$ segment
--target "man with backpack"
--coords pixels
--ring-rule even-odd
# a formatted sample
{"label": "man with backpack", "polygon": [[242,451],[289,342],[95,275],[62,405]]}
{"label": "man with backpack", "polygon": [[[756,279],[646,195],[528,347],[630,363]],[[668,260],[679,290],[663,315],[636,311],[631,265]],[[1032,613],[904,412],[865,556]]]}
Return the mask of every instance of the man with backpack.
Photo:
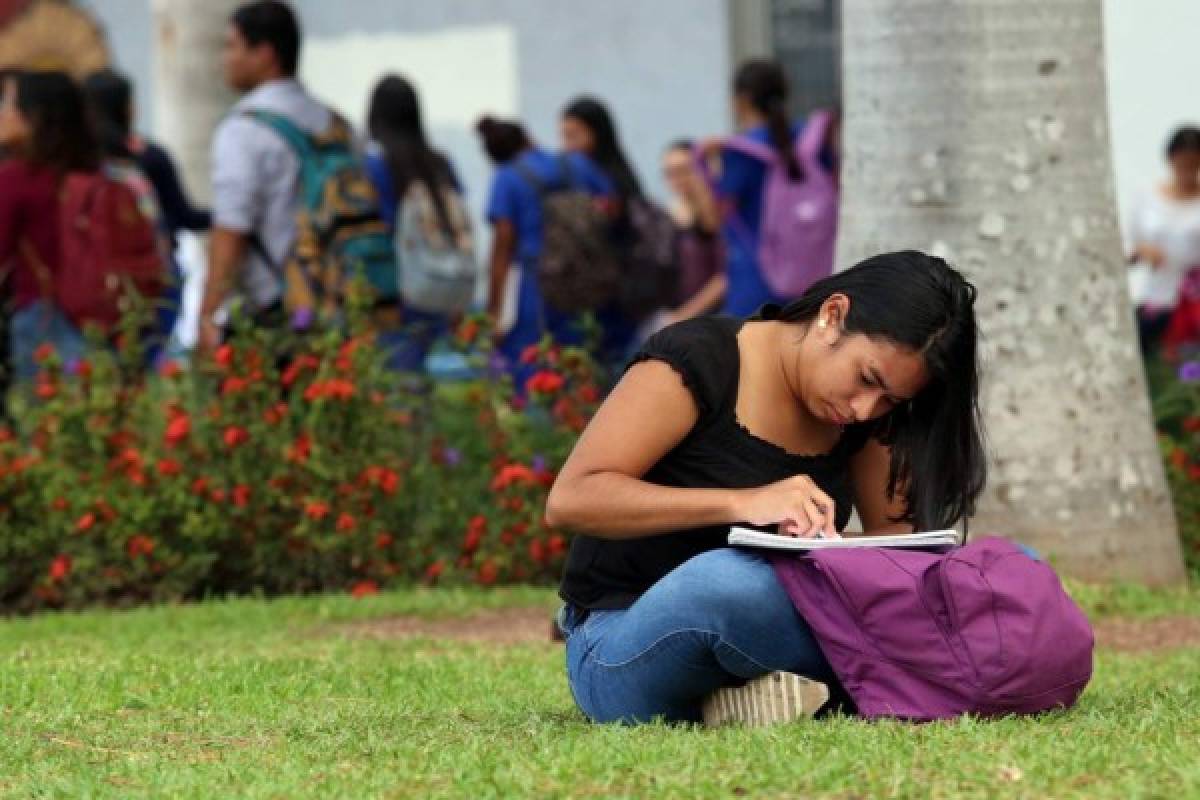
{"label": "man with backpack", "polygon": [[303,330],[335,316],[346,280],[362,274],[385,302],[396,294],[395,260],[390,238],[378,214],[378,199],[364,171],[348,125],[310,95],[296,78],[301,35],[293,10],[278,0],[256,0],[235,10],[227,30],[223,56],[226,81],[233,88],[245,93],[216,131],[212,149],[213,221],[209,267],[201,308],[199,347],[210,352],[220,342],[225,304],[234,290],[241,290],[245,312],[257,326]]}

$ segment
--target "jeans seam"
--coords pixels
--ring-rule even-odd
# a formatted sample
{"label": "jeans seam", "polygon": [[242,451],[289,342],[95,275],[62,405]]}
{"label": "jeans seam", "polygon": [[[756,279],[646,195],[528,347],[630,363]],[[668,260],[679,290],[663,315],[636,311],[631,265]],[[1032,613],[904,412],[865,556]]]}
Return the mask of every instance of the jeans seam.
{"label": "jeans seam", "polygon": [[585,659],[590,657],[596,666],[606,669],[613,669],[626,666],[642,658],[668,639],[679,634],[688,633],[699,633],[718,637],[718,643],[723,643],[748,661],[768,673],[771,669],[750,656],[736,646],[724,640],[718,632],[699,628],[681,628],[666,633],[629,658],[618,662],[609,663],[594,655],[595,649],[594,645],[585,655]]}

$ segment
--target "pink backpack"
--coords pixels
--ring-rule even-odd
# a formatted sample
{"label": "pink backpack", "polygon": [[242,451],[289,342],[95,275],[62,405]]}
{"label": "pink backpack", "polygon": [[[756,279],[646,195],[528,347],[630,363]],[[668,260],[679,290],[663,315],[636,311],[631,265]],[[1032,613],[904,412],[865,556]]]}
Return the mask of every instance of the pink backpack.
{"label": "pink backpack", "polygon": [[832,274],[838,215],[838,186],[835,179],[820,162],[820,152],[833,119],[831,112],[821,110],[811,114],[794,146],[794,155],[804,171],[804,180],[795,182],[790,179],[785,165],[772,147],[742,136],[725,141],[726,148],[764,161],[768,167],[763,196],[763,209],[759,235],[758,260],[766,283],[776,295],[789,299],[798,297],[816,281]]}

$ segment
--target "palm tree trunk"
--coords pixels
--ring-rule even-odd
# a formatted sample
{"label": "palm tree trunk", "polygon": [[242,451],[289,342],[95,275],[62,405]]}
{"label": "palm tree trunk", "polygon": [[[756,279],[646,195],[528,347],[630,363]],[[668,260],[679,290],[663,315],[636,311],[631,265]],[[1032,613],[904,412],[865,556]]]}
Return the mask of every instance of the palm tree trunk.
{"label": "palm tree trunk", "polygon": [[209,150],[214,129],[236,97],[226,86],[220,62],[222,40],[231,14],[244,0],[152,0],[156,34],[154,53],[156,128],[159,136],[178,161],[187,186],[200,200],[207,202],[211,195],[209,161]]}
{"label": "palm tree trunk", "polygon": [[943,256],[962,269],[980,290],[977,308],[984,333],[984,407],[993,458],[988,491],[971,530],[1007,534],[1040,550],[1068,573],[1090,578],[1120,577],[1158,584],[1184,580],[1180,543],[1154,433],[1126,284],[1112,192],[1100,0],[845,0],[843,12],[846,155],[838,263],[850,264],[871,253],[914,247]]}

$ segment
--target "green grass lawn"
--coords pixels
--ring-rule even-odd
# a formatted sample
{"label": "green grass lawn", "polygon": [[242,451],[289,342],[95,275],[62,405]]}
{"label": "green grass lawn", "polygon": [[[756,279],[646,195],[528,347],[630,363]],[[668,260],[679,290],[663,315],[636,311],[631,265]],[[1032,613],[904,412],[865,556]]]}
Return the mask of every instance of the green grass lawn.
{"label": "green grass lawn", "polygon": [[[358,600],[342,597],[212,602],[194,606],[50,615],[0,622],[0,797],[517,797],[570,796],[679,797],[1200,797],[1200,648],[1142,655],[1100,651],[1094,682],[1076,710],[1035,719],[969,720],[919,726],[838,718],[759,731],[589,726],[575,710],[564,682],[561,648],[544,643],[499,647],[427,639],[364,639],[339,634],[339,623],[398,614],[457,615],[496,605],[553,607],[549,591],[401,592]],[[1076,593],[1095,615],[1200,614],[1200,593],[1084,588]]]}

